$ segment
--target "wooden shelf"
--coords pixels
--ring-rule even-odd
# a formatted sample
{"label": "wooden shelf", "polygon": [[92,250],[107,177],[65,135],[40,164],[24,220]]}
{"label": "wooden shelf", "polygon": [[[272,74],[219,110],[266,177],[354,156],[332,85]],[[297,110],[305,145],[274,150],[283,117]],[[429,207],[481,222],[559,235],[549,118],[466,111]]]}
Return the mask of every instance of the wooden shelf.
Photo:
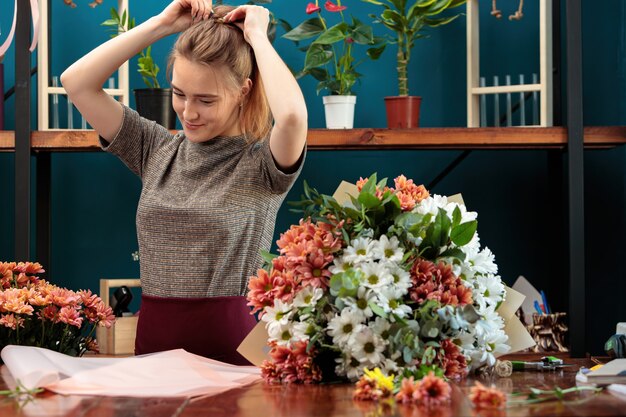
{"label": "wooden shelf", "polygon": [[[564,149],[567,145],[567,129],[562,127],[539,128],[529,127],[525,128],[514,127],[510,128],[428,128],[391,130],[387,129],[351,129],[345,130],[311,129],[308,138],[309,150],[355,149],[365,150],[376,149],[554,149]],[[32,136],[32,149],[37,152],[74,152],[99,151],[98,139],[95,131],[69,130],[33,131]],[[605,148],[626,144],[626,126],[610,126],[606,127],[585,127],[584,132],[585,148]],[[14,150],[14,131],[0,131],[0,151],[10,152]]]}

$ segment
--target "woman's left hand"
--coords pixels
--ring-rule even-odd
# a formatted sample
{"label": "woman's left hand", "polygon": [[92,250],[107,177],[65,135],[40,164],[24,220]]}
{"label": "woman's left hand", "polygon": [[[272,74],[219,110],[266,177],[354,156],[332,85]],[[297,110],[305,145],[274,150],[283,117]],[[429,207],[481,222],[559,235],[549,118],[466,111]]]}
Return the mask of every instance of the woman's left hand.
{"label": "woman's left hand", "polygon": [[269,10],[262,6],[250,5],[244,5],[238,7],[225,15],[224,17],[224,21],[235,25],[242,29],[245,39],[249,44],[254,39],[259,36],[267,38],[267,31],[270,19],[269,16]]}

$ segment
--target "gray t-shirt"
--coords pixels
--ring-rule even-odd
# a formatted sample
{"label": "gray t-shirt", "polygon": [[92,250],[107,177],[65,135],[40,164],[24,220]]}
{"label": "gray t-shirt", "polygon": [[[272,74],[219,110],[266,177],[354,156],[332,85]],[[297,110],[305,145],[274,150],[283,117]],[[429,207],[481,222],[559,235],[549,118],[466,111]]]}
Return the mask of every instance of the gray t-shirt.
{"label": "gray t-shirt", "polygon": [[143,294],[160,297],[204,297],[245,295],[249,277],[255,275],[262,262],[260,249],[270,250],[277,212],[303,165],[305,150],[294,173],[286,174],[276,166],[270,151],[268,140],[249,144],[244,136],[215,138],[203,143],[194,143],[186,139],[183,131],[173,135],[163,127],[139,116],[137,112],[124,105],[124,119],[119,132],[109,145],[101,139],[101,148],[119,157],[143,182],[136,219],[140,257],[140,275]]}

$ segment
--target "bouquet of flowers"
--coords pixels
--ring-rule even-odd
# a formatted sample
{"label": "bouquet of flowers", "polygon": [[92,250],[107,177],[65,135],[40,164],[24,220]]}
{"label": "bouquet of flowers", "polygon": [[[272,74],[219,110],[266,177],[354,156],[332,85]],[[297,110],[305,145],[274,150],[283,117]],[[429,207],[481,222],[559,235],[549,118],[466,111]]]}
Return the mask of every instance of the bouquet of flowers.
{"label": "bouquet of flowers", "polygon": [[30,263],[0,262],[0,350],[8,344],[35,346],[49,349],[73,356],[81,356],[88,350],[98,352],[97,342],[93,337],[96,325],[110,327],[115,320],[111,307],[105,305],[101,299],[89,290],[83,290],[76,292],[64,288],[60,288],[36,276],[45,271],[39,263]]}
{"label": "bouquet of flowers", "polygon": [[506,294],[491,251],[481,247],[477,233],[477,214],[443,196],[431,195],[424,187],[403,176],[394,179],[394,188],[388,187],[386,178],[379,182],[376,174],[357,182],[358,194],[344,204],[305,185],[303,200],[294,204],[304,213],[303,219],[281,235],[277,242],[280,256],[265,254],[266,264],[249,282],[248,303],[265,323],[268,331],[271,359],[262,365],[264,379],[273,383],[308,383],[340,377],[355,380],[362,376],[365,369],[380,368],[384,373],[420,378],[431,372],[449,378],[462,378],[471,370],[495,364],[495,355],[509,351],[503,320],[497,311]]}

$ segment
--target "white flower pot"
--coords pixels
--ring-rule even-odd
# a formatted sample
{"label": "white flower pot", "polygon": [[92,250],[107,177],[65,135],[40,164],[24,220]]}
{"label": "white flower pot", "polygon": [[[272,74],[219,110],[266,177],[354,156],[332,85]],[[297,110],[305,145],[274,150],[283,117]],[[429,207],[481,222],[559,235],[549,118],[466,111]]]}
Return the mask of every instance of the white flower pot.
{"label": "white flower pot", "polygon": [[353,129],[354,113],[354,109],[356,101],[356,96],[338,95],[331,95],[329,96],[324,96],[323,99],[325,110],[326,128],[330,129]]}

